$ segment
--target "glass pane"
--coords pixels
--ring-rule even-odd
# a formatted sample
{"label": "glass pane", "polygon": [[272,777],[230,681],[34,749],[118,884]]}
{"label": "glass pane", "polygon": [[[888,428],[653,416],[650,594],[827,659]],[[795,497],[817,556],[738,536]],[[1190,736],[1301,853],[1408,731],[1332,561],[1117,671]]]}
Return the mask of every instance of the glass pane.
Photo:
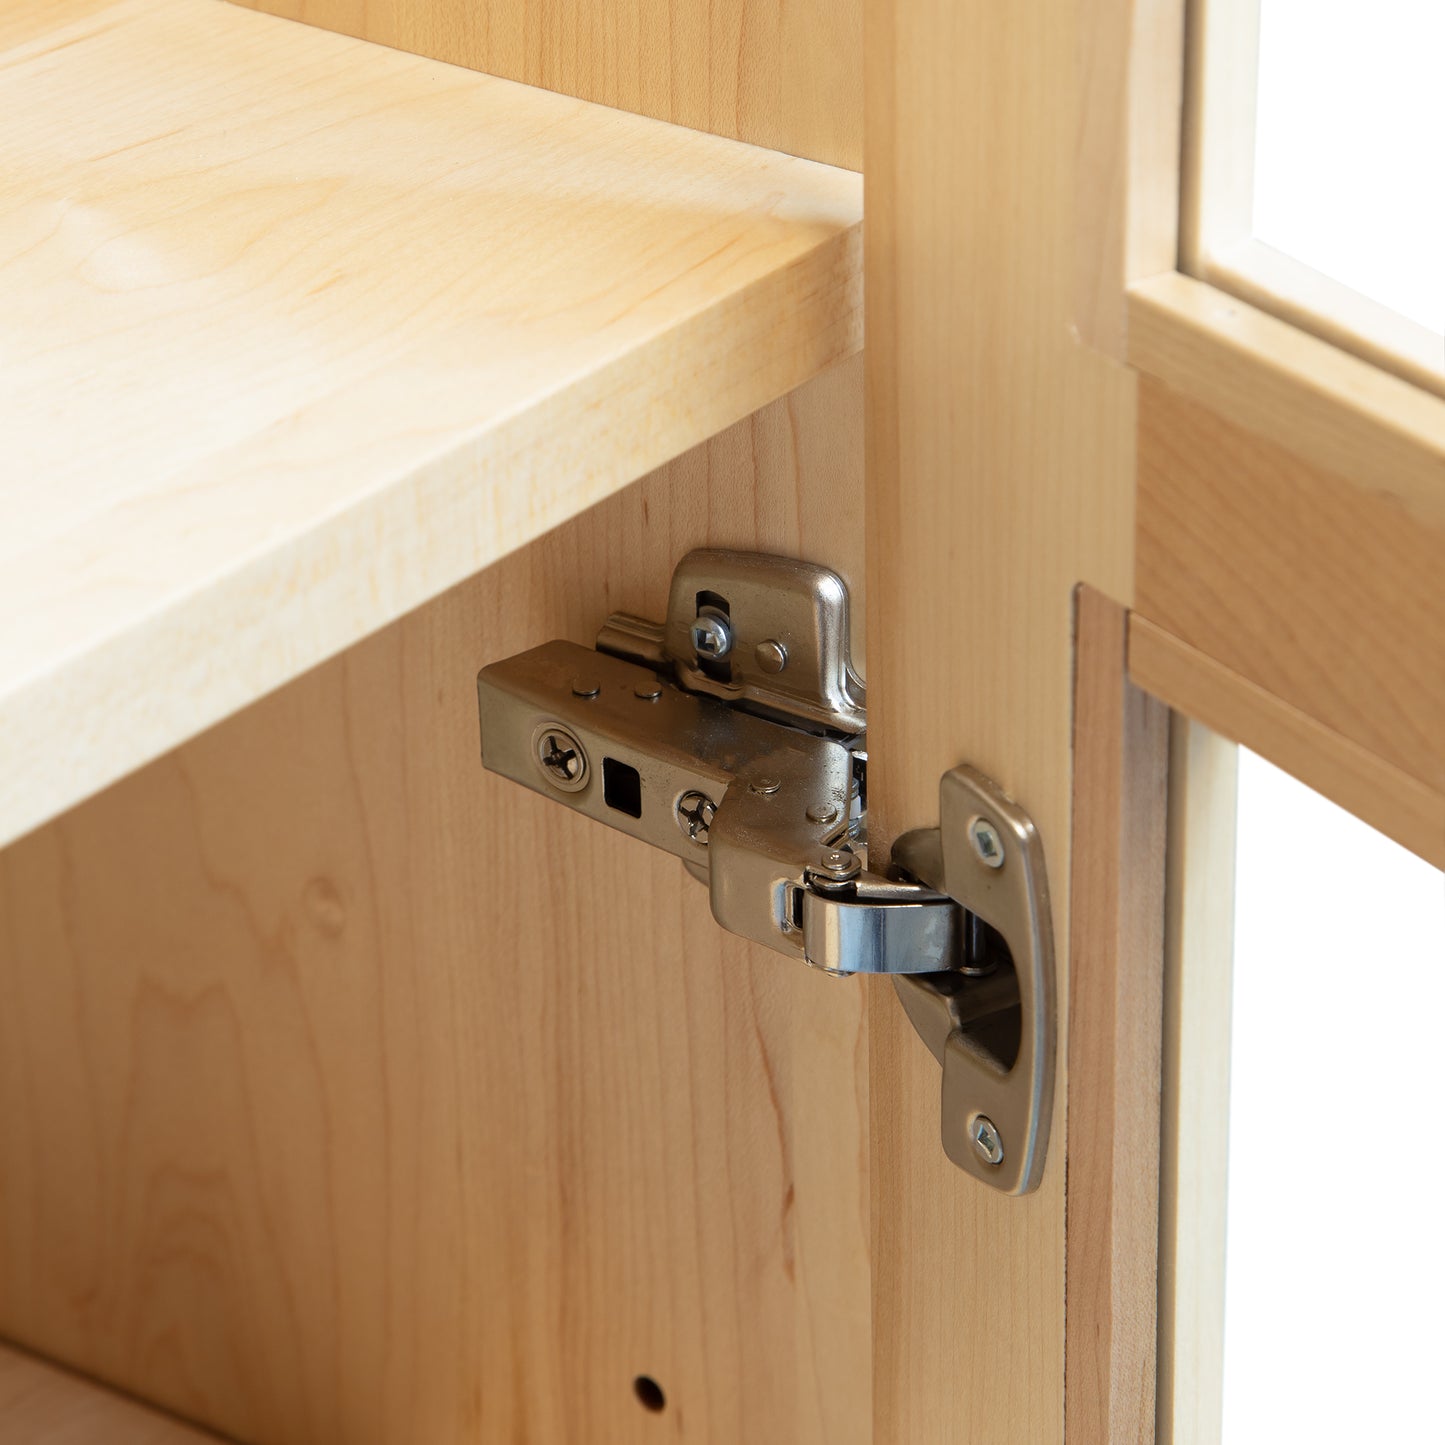
{"label": "glass pane", "polygon": [[1258,239],[1437,333],[1445,330],[1445,0],[1261,0],[1253,232]]}
{"label": "glass pane", "polygon": [[1225,1314],[1224,1445],[1297,1440],[1318,1444],[1445,1439],[1438,1380],[1445,1357],[1445,1147],[1445,876],[1253,755],[1241,752],[1230,1096]]}

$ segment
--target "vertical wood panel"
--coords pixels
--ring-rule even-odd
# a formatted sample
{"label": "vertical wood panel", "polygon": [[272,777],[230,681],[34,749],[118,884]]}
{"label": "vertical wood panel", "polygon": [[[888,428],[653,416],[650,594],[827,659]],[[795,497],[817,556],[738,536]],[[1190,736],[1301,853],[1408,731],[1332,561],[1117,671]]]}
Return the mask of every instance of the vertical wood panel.
{"label": "vertical wood panel", "polygon": [[863,141],[862,82],[863,0],[617,0],[288,0],[239,0],[257,9],[586,99],[841,166],[860,170]]}
{"label": "vertical wood panel", "polygon": [[1088,587],[1079,589],[1074,724],[1074,831],[1068,1043],[1071,1072],[1067,1190],[1066,1438],[1070,1445],[1145,1445],[1155,1439],[1156,1312],[1159,1215],[1160,1092],[1169,709],[1131,685],[1126,671],[1127,615],[1124,609]]}
{"label": "vertical wood panel", "polygon": [[[866,288],[870,614],[870,784],[876,838],[936,820],[938,776],[964,758],[992,775],[1035,817],[1047,854],[1066,1007],[1071,795],[1072,591],[1081,578],[1127,602],[1131,576],[1134,380],[1115,363],[1080,346],[1075,333],[1079,29],[1092,21],[1084,3],[1001,6],[977,0],[879,0],[867,10]],[[1067,1069],[1061,1070],[1048,1161],[1040,1191],[1019,1200],[999,1197],[945,1162],[938,1143],[938,1068],[882,989],[870,998],[877,1438],[902,1445],[1061,1441],[1064,1391],[1064,1172]]]}
{"label": "vertical wood panel", "polygon": [[1125,287],[1131,282],[1174,269],[1178,252],[1181,118],[1184,62],[1185,0],[1091,0],[1086,24],[1080,26],[1078,148],[1075,175],[1078,210],[1078,236],[1076,249],[1077,323],[1083,339],[1121,361],[1126,349]]}
{"label": "vertical wood panel", "polygon": [[[679,863],[480,770],[473,682],[479,665],[557,635],[588,641],[613,607],[661,616],[673,562],[698,543],[757,546],[831,562],[861,586],[861,363],[852,360],[0,854],[0,1331],[239,1437],[283,1444],[667,1439],[857,1445],[871,1438],[864,993],[721,934]],[[638,1373],[654,1375],[669,1399],[663,1416],[646,1415],[631,1393]]]}

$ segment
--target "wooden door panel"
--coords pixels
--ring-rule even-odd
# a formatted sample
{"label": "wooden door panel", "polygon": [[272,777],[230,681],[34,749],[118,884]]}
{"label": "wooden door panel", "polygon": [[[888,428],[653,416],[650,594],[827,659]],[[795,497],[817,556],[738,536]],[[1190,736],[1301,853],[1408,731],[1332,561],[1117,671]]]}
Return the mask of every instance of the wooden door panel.
{"label": "wooden door panel", "polygon": [[[991,775],[1033,815],[1047,853],[1061,1009],[1071,997],[1069,941],[1073,742],[1074,586],[1085,579],[1122,603],[1130,599],[1135,379],[1121,366],[1078,342],[1074,264],[1080,240],[1075,170],[1083,132],[1114,106],[1119,75],[1079,69],[1090,6],[1018,7],[891,0],[868,7],[865,274],[870,594],[870,791],[875,839],[936,820],[939,773],[965,758]],[[951,1167],[938,1151],[938,1069],[885,996],[875,994],[870,1019],[875,1275],[875,1435],[881,1441],[928,1445],[1010,1441],[1056,1445],[1064,1439],[1065,1180],[1070,1084],[1062,1043],[1048,1158],[1039,1191],[1019,1199],[1000,1197]],[[1112,846],[1111,823],[1084,819],[1072,846]]]}
{"label": "wooden door panel", "polygon": [[1136,682],[1172,706],[1260,753],[1438,866],[1445,865],[1445,757],[1434,722],[1445,699],[1445,593],[1437,560],[1445,530],[1445,401],[1198,281],[1172,273],[1135,286],[1129,297],[1131,359],[1145,375],[1140,388],[1135,614],[1131,622],[1130,672]]}
{"label": "wooden door panel", "polygon": [[1445,468],[1433,507],[1398,494],[1383,477],[1367,488],[1316,466],[1150,379],[1141,395],[1136,608],[1151,622],[1433,790],[1445,793],[1445,754],[1439,742],[1438,721],[1445,698],[1445,599],[1438,564],[1445,535]]}
{"label": "wooden door panel", "polygon": [[587,640],[614,607],[660,615],[676,557],[702,543],[781,549],[831,563],[862,588],[861,365],[855,358],[137,774],[0,855],[0,1301],[3,1333],[237,1437],[271,1442],[638,1441],[652,1421],[632,1393],[634,1376],[652,1375],[668,1396],[658,1427],[668,1438],[840,1445],[872,1438],[864,989],[802,970],[719,932],[700,888],[670,860],[480,770],[473,680],[479,665],[557,635]]}

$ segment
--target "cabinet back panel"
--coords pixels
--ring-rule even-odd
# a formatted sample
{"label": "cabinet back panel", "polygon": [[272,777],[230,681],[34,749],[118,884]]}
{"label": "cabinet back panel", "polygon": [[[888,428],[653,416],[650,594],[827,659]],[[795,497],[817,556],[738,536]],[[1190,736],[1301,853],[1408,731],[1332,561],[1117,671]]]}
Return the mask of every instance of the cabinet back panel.
{"label": "cabinet back panel", "polygon": [[[679,1440],[844,1445],[871,1438],[864,984],[825,978],[722,934],[681,864],[480,770],[473,677],[481,664],[558,635],[588,642],[611,608],[660,615],[673,562],[703,542],[780,550],[834,564],[862,589],[861,364],[856,357],[1,853],[0,860],[0,1333],[234,1436],[271,1445]],[[649,1413],[633,1390],[640,1375],[662,1387],[664,1410]]]}
{"label": "cabinet back panel", "polygon": [[577,0],[239,0],[252,8],[570,95],[856,170],[862,169],[863,85],[862,0]]}

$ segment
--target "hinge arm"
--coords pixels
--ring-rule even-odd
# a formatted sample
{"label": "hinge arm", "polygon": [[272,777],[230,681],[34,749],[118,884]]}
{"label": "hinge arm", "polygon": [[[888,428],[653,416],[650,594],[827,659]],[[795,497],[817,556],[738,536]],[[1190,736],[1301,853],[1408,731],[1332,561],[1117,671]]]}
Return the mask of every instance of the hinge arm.
{"label": "hinge arm", "polygon": [[874,874],[865,867],[859,757],[848,741],[803,731],[676,686],[648,667],[564,642],[553,642],[484,669],[478,679],[484,765],[611,826],[676,854],[708,882],[712,912],[723,928],[833,973],[926,973],[958,967],[963,943],[962,910],[947,896],[927,886]]}

